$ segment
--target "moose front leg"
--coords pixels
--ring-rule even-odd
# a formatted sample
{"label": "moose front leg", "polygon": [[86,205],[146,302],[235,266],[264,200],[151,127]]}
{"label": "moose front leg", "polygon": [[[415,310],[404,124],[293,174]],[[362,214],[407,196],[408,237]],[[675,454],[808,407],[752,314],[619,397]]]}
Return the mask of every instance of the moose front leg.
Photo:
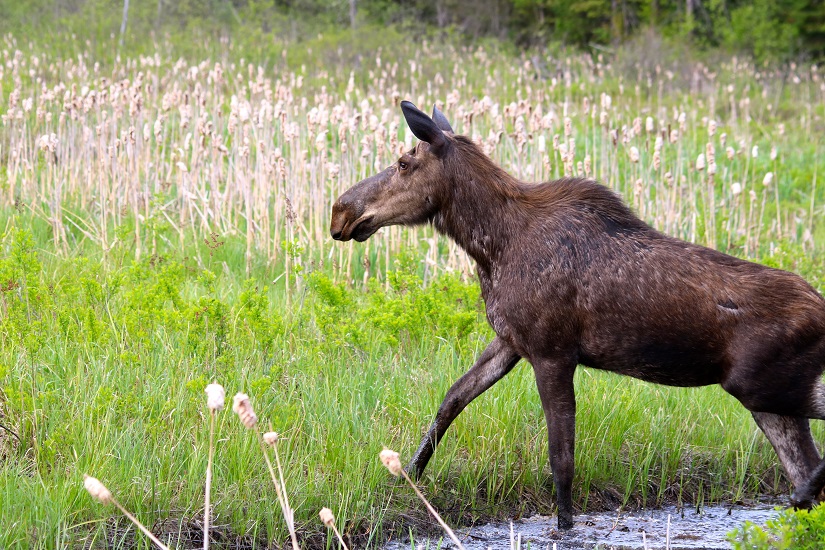
{"label": "moose front leg", "polygon": [[483,352],[473,367],[451,386],[438,410],[436,417],[407,468],[408,473],[417,479],[421,476],[435,449],[446,431],[454,420],[468,404],[492,386],[511,371],[520,358],[501,338],[496,337]]}
{"label": "moose front leg", "polygon": [[573,380],[576,365],[575,361],[554,361],[543,360],[533,364],[539,393],[547,424],[549,448],[549,459],[557,495],[558,517],[558,529],[569,529],[573,527],[572,485],[574,472],[575,413],[576,409]]}

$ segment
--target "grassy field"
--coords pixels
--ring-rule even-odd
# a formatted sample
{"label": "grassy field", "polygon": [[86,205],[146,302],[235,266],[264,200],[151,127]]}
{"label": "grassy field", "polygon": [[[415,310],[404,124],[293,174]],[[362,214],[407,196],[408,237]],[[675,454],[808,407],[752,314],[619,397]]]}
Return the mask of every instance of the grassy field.
{"label": "grassy field", "polygon": [[[83,489],[82,473],[98,476],[140,519],[168,538],[198,538],[209,432],[204,386],[213,381],[249,394],[263,425],[284,435],[280,448],[298,528],[305,548],[329,543],[317,511],[328,505],[345,535],[362,547],[404,533],[403,522],[423,523],[427,515],[377,461],[384,445],[410,457],[449,385],[467,369],[491,337],[468,258],[430,229],[384,229],[366,243],[333,243],[326,232],[331,204],[342,190],[393,161],[413,140],[396,105],[403,98],[426,108],[437,101],[458,131],[474,138],[507,170],[531,181],[584,173],[615,189],[649,222],[667,233],[800,273],[822,290],[825,193],[817,182],[825,113],[823,76],[815,66],[755,67],[740,58],[691,63],[662,44],[626,48],[613,55],[591,57],[561,50],[519,55],[493,44],[468,48],[435,41],[413,44],[390,32],[379,49],[348,36],[310,38],[299,45],[197,37],[186,48],[159,41],[131,54],[61,35],[49,50],[8,35],[0,46],[0,497],[0,548],[125,547],[144,543],[112,508],[95,503]],[[582,369],[576,379],[578,402],[575,503],[584,508],[746,500],[787,490],[773,452],[745,410],[718,387],[676,390]],[[523,364],[461,415],[432,461],[421,487],[451,523],[554,511],[543,415],[530,369]],[[225,544],[275,545],[288,539],[258,443],[228,409],[219,414],[213,495],[215,528]]]}

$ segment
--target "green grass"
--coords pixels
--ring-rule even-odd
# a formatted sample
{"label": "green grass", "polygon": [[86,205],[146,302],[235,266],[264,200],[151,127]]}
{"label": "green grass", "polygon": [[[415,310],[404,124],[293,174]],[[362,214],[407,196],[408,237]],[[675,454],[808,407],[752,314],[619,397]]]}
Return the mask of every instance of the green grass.
{"label": "green grass", "polygon": [[[117,541],[127,527],[106,521],[116,513],[92,501],[82,488],[82,473],[98,476],[143,522],[173,533],[201,516],[208,437],[204,387],[213,380],[250,395],[262,426],[285,435],[281,450],[299,532],[306,537],[319,537],[318,509],[329,505],[349,536],[395,528],[403,514],[418,508],[411,493],[392,480],[376,458],[385,445],[409,458],[447,389],[469,366],[491,336],[484,322],[477,289],[447,274],[423,288],[420,277],[402,260],[388,290],[375,284],[366,292],[334,284],[324,272],[314,272],[306,291],[286,309],[284,289],[270,284],[264,267],[249,281],[231,242],[196,268],[181,257],[120,262],[114,249],[106,262],[89,248],[62,259],[48,253],[48,242],[34,240],[28,230],[16,229],[4,235],[0,279],[19,281],[21,286],[2,294],[0,373],[2,422],[21,439],[2,433],[0,546],[52,548],[92,539]],[[784,489],[772,450],[744,409],[717,387],[676,390],[582,368],[575,379],[578,398],[576,502],[581,506],[651,505],[665,501],[739,501]],[[523,364],[461,414],[432,461],[423,482],[425,492],[452,523],[481,518],[554,511],[543,415],[529,365]],[[215,524],[259,541],[286,539],[286,533],[257,443],[228,409],[219,414],[213,495]],[[17,215],[6,223],[37,228],[43,223]],[[450,314],[432,315],[439,307]]]}

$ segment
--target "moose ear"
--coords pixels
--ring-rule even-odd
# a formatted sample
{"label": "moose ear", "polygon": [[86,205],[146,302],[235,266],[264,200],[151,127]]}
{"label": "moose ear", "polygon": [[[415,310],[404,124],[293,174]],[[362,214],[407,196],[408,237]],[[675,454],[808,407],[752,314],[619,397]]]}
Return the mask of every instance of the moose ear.
{"label": "moose ear", "polygon": [[439,110],[434,103],[432,119],[441,130],[445,132],[455,133],[453,129],[447,119],[445,115]]}
{"label": "moose ear", "polygon": [[438,153],[447,143],[447,139],[444,134],[435,121],[408,101],[401,101],[401,108],[407,123],[413,134],[420,140],[429,143],[432,151]]}

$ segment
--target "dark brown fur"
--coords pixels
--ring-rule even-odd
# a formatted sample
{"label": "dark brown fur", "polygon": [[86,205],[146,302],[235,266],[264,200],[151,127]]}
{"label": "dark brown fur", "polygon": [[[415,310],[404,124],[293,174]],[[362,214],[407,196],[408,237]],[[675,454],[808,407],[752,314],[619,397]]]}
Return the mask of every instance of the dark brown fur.
{"label": "dark brown fur", "polygon": [[413,132],[423,141],[390,168],[345,192],[334,205],[331,227],[333,238],[364,240],[384,225],[431,223],[467,251],[475,260],[489,321],[497,335],[473,367],[451,387],[409,468],[419,476],[449,425],[467,404],[509,372],[521,357],[532,363],[548,426],[550,460],[558,495],[559,527],[571,527],[575,402],[572,376],[578,364],[673,386],[698,386],[718,383],[749,409],[773,445],[796,491],[793,503],[809,506],[825,480],[825,470],[810,434],[807,418],[825,418],[825,389],[819,379],[825,367],[825,301],[806,281],[794,274],[752,263],[662,234],[639,219],[612,191],[590,180],[571,178],[539,184],[519,182],[493,163],[470,139],[455,135],[437,110],[434,120],[407,103],[401,105]]}

